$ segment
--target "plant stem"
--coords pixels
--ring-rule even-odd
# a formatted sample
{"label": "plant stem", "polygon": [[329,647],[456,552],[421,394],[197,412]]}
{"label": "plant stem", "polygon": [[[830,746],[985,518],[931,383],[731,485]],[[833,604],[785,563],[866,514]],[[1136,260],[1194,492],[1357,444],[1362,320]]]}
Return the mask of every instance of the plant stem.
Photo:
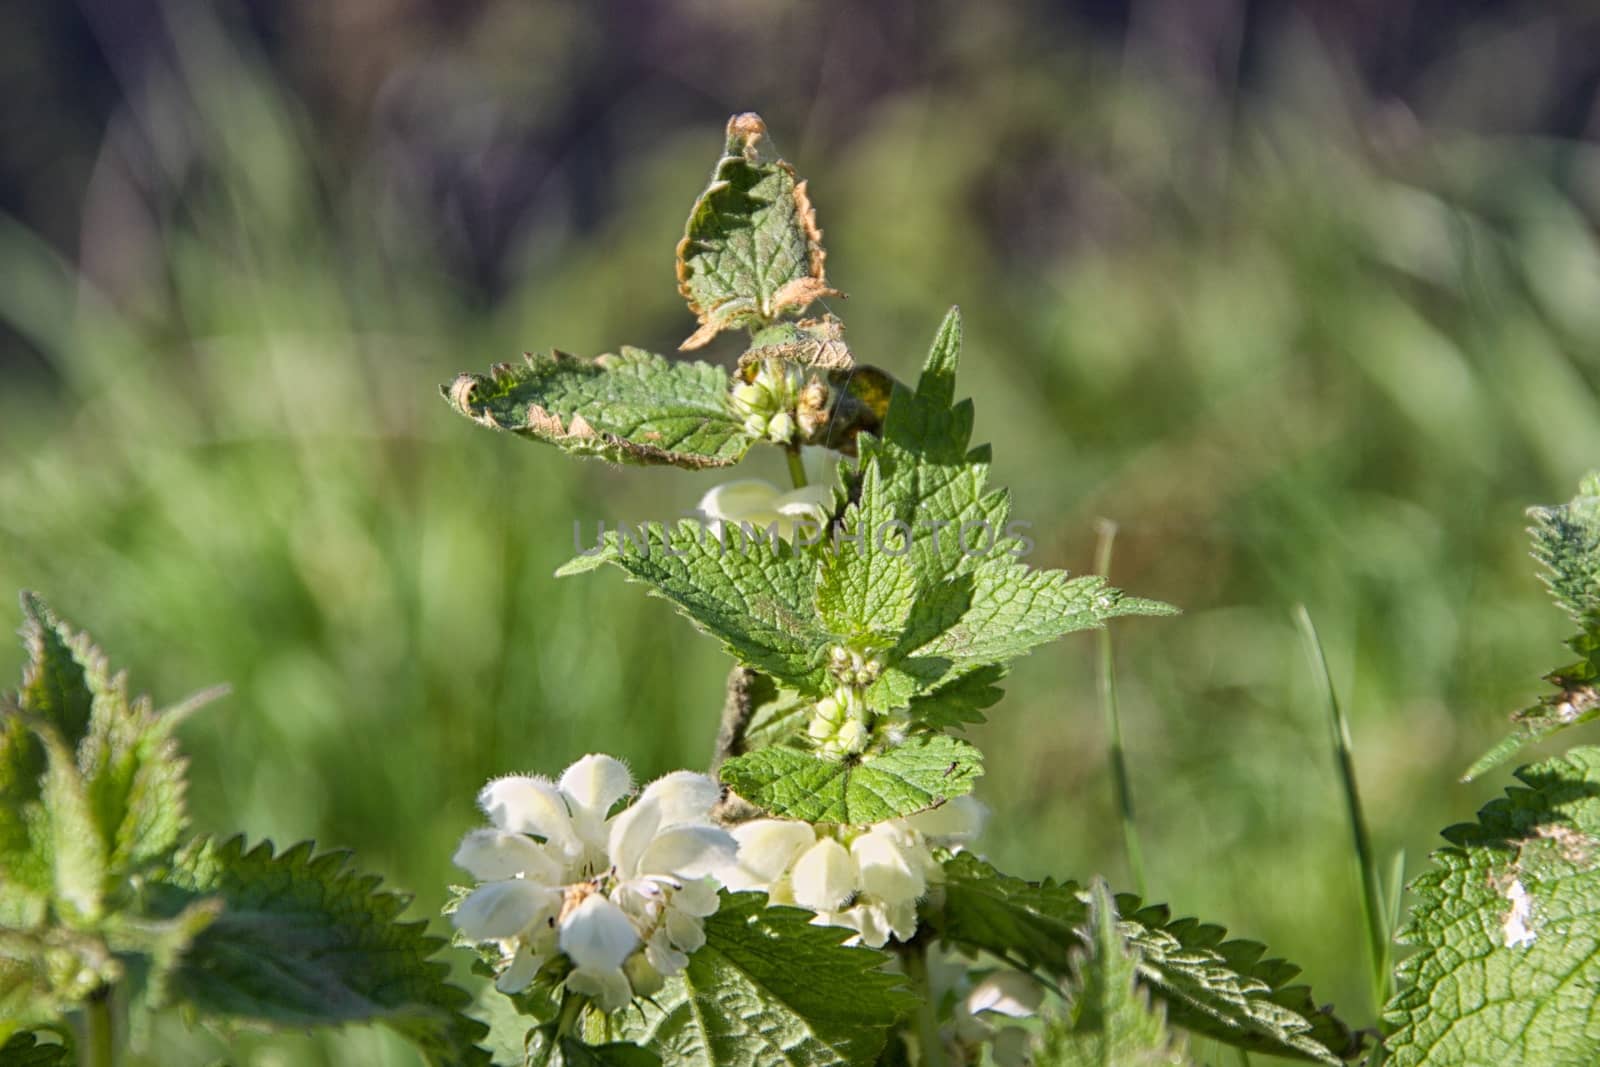
{"label": "plant stem", "polygon": [[934,1000],[926,962],[926,948],[922,946],[913,946],[901,956],[908,976],[919,1001],[917,1011],[918,1041],[921,1055],[921,1067],[944,1067],[944,1047],[939,1031]]}
{"label": "plant stem", "polygon": [[756,671],[736,664],[731,670],[727,680],[725,702],[710,769],[714,775],[725,760],[744,753],[745,735],[755,708],[753,689],[756,679]]}
{"label": "plant stem", "polygon": [[579,1019],[587,1002],[587,998],[564,991],[562,997],[554,1032],[541,1052],[538,1063],[539,1067],[548,1067],[554,1052],[563,1037],[567,1036]]}
{"label": "plant stem", "polygon": [[1327,712],[1334,755],[1342,786],[1359,873],[1371,968],[1371,987],[1376,1012],[1381,1013],[1391,994],[1388,936],[1385,926],[1383,903],[1368,830],[1357,786],[1349,727],[1336,695],[1322,645],[1311,617],[1304,605],[1297,605],[1296,617],[1314,679]]}
{"label": "plant stem", "polygon": [[[1131,786],[1124,755],[1116,682],[1112,639],[1109,628],[1102,627],[1098,634],[1099,650],[1098,689],[1108,737],[1110,767],[1113,781],[1114,799],[1119,811],[1127,864],[1136,891],[1142,898],[1147,894],[1142,853],[1135,823]],[[1105,578],[1109,577],[1117,526],[1110,520],[1102,519],[1097,523],[1099,534],[1095,558],[1095,572]]]}
{"label": "plant stem", "polygon": [[789,472],[794,488],[798,489],[806,487],[808,482],[798,445],[787,445],[785,449]]}
{"label": "plant stem", "polygon": [[81,1061],[85,1067],[114,1067],[116,1060],[114,1025],[111,1000],[112,990],[110,986],[103,986],[88,998],[85,1007],[85,1039],[81,1055]]}

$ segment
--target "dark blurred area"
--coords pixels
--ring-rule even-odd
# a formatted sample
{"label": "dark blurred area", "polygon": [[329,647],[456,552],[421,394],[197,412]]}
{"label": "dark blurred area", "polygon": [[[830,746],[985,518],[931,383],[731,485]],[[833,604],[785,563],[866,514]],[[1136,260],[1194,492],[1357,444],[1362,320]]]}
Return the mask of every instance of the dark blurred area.
{"label": "dark blurred area", "polygon": [[[359,849],[364,863],[418,894],[414,915],[436,915],[477,787],[492,774],[555,769],[596,748],[627,756],[641,777],[706,761],[721,698],[723,655],[664,606],[608,575],[553,579],[572,549],[572,521],[674,516],[715,477],[590,465],[468,425],[436,399],[437,383],[529,348],[673,350],[693,324],[673,288],[672,250],[733,112],[757,109],[811,187],[854,350],[895,374],[912,374],[945,307],[960,302],[968,332],[961,380],[1019,516],[1035,522],[1038,565],[1088,568],[1099,516],[1120,523],[1113,579],[1127,590],[1179,604],[1184,617],[1115,624],[1127,748],[1152,893],[1301,962],[1318,994],[1368,1024],[1357,893],[1327,736],[1289,611],[1306,602],[1327,641],[1381,858],[1420,871],[1441,827],[1465,818],[1508,780],[1456,780],[1564,658],[1565,621],[1543,594],[1525,550],[1523,508],[1566,499],[1600,456],[1600,9],[1583,2],[804,3],[788,0],[172,3],[43,0],[8,7],[0,67],[0,588],[37,588],[163,702],[226,679],[235,695],[185,727],[198,826]],[[976,736],[992,771],[977,792],[996,812],[984,850],[1018,874],[1125,877],[1087,636],[1030,657]],[[229,1054],[249,1064],[415,1062],[381,1034],[246,1039]],[[218,1046],[175,1025],[151,1040],[165,1063],[216,1062]]]}

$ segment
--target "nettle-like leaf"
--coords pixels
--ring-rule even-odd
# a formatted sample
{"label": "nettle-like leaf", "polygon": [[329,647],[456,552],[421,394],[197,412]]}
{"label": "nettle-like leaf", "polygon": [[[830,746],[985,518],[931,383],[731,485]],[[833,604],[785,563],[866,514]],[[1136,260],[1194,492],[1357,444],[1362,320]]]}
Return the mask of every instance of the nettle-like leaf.
{"label": "nettle-like leaf", "polygon": [[899,977],[880,969],[887,957],[877,950],[842,945],[850,931],[810,924],[811,912],[789,907],[768,907],[762,893],[724,894],[721,909],[705,921],[706,945],[691,956],[687,968],[639,1011],[623,1014],[621,1036],[644,1046],[675,1067],[834,1067],[873,1064],[884,1046],[887,1029],[911,1011],[915,1002],[899,987]]}
{"label": "nettle-like leaf", "polygon": [[559,352],[525,356],[523,365],[496,364],[487,376],[463,373],[440,391],[455,410],[481,424],[556,445],[571,453],[627,463],[669,465],[693,469],[727,466],[740,460],[752,442],[728,406],[729,378],[723,369],[701,362],[671,362],[658,355],[624,346],[619,353],[586,360]]}
{"label": "nettle-like leaf", "polygon": [[195,839],[175,856],[170,870],[148,887],[151,906],[159,914],[177,914],[201,901],[220,900],[222,909],[154,987],[156,1001],[187,1004],[202,1014],[290,1027],[360,1022],[385,1024],[407,1037],[435,1064],[488,1064],[489,1054],[476,1046],[488,1029],[464,1014],[471,996],[446,982],[448,966],[432,959],[445,942],[426,934],[424,922],[397,922],[409,898],[379,889],[380,878],[350,869],[345,851],[314,855],[311,843],[302,843],[275,856],[268,842],[246,850],[242,837],[227,840]]}
{"label": "nettle-like leaf", "polygon": [[752,112],[730,118],[724,154],[715,165],[709,184],[694,204],[677,250],[678,288],[701,325],[682,345],[685,350],[701,347],[725,329],[767,326],[786,313],[802,311],[815,300],[841,294],[827,286],[821,237],[803,179],[798,181],[792,167],[778,156],[762,119]]}
{"label": "nettle-like leaf", "polygon": [[148,697],[130,695],[126,674],[111,672],[106,656],[87,637],[58,620],[36,595],[24,593],[22,638],[29,657],[20,690],[0,698],[0,843],[0,911],[22,895],[51,896],[85,922],[99,917],[102,898],[131,874],[168,855],[185,829],[185,765],[172,733],[186,713],[211,694],[204,694],[178,708],[157,711]]}
{"label": "nettle-like leaf", "polygon": [[1564,505],[1530,508],[1533,555],[1546,568],[1542,577],[1557,602],[1583,629],[1566,643],[1581,659],[1545,676],[1559,690],[1513,716],[1515,730],[1476,761],[1462,778],[1469,781],[1506,762],[1520,749],[1567,728],[1600,717],[1600,587],[1600,473],[1591,473],[1581,482],[1578,495]]}
{"label": "nettle-like leaf", "polygon": [[1096,880],[1088,894],[1084,945],[1074,956],[1067,1009],[1046,1023],[1039,1051],[1032,1061],[1042,1067],[1181,1067],[1189,1063],[1178,1040],[1168,1031],[1161,1008],[1153,1005],[1138,979],[1138,956],[1121,933],[1115,901],[1104,883]]}
{"label": "nettle-like leaf", "polygon": [[[798,749],[736,757],[723,766],[723,777],[751,802],[782,802],[784,811],[874,811],[886,817],[924,808],[969,790],[976,763],[954,746],[939,770],[947,779],[932,783],[919,758],[890,759],[901,740],[983,719],[980,710],[994,704],[1005,663],[1040,644],[1120,615],[1170,613],[1167,605],[1122,595],[1096,576],[1072,577],[1061,571],[1031,569],[1019,558],[1027,544],[1009,524],[1007,494],[986,489],[987,450],[971,448],[972,404],[952,401],[961,340],[959,314],[953,310],[940,328],[916,392],[895,386],[880,440],[862,435],[861,460],[847,482],[847,502],[822,539],[797,546],[729,533],[719,542],[693,523],[609,532],[598,550],[571,562],[558,573],[571,574],[610,564],[653,588],[739,659],[786,689],[814,700],[830,695],[838,682],[828,669],[829,657],[842,647],[871,657],[877,678],[861,687],[864,706],[882,723],[865,757],[854,763]],[[830,792],[807,799],[794,790],[809,782]],[[885,776],[914,770],[918,777],[890,783]]]}
{"label": "nettle-like leaf", "polygon": [[1600,748],[1585,747],[1517,771],[1522,784],[1480,810],[1476,823],[1455,826],[1444,832],[1451,844],[1434,854],[1435,867],[1411,884],[1416,901],[1400,940],[1419,949],[1397,968],[1402,987],[1388,1006],[1390,1064],[1396,1067],[1494,1064],[1589,1065],[1600,1061],[1600,933],[1594,919],[1600,908]]}
{"label": "nettle-like leaf", "polygon": [[[1136,896],[1122,893],[1116,897],[1121,932],[1138,957],[1138,976],[1153,996],[1163,1003],[1173,1024],[1247,1050],[1331,1064],[1359,1053],[1359,1041],[1330,1010],[1316,1006],[1306,986],[1290,984],[1300,970],[1280,959],[1263,959],[1266,947],[1253,941],[1227,940],[1225,928],[1188,919],[1173,920],[1165,906],[1144,906]],[[966,949],[989,952],[1022,967],[1036,969],[1064,982],[1071,977],[1074,951],[1085,942],[1083,931],[1089,920],[1087,893],[1073,882],[1030,882],[1004,874],[967,852],[947,858],[941,899],[924,918],[940,938]]]}
{"label": "nettle-like leaf", "polygon": [[981,753],[973,746],[952,736],[934,734],[914,736],[884,752],[839,760],[823,759],[809,752],[782,746],[763,748],[725,763],[720,776],[737,794],[775,816],[817,823],[865,825],[924,810],[949,798],[970,792],[981,771]]}

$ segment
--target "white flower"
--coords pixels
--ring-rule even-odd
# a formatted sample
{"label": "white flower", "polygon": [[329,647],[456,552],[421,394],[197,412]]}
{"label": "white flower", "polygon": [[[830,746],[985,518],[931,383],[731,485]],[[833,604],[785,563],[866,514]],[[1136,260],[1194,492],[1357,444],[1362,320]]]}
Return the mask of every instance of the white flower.
{"label": "white flower", "polygon": [[1002,970],[986,975],[956,1004],[953,1027],[957,1040],[969,1046],[989,1043],[995,1063],[1001,1067],[1021,1067],[1027,1061],[1028,1032],[1020,1027],[1004,1025],[1004,1020],[1026,1018],[1037,1013],[1043,1000],[1043,991],[1037,982],[1018,971]]}
{"label": "white flower", "polygon": [[710,822],[710,811],[721,795],[716,783],[704,775],[676,771],[648,785],[634,803],[612,816],[611,811],[633,788],[632,776],[621,762],[605,755],[588,755],[568,768],[556,783],[536,776],[511,776],[489,782],[478,800],[494,826],[467,834],[453,861],[481,881],[451,916],[456,927],[469,941],[497,943],[504,963],[496,987],[511,994],[527,987],[544,964],[559,952],[572,962],[567,987],[592,998],[606,1012],[626,1007],[636,992],[647,995],[687,964],[687,955],[704,944],[703,918],[715,912],[718,902],[715,879],[733,866],[738,848],[733,836]]}
{"label": "white flower", "polygon": [[758,479],[740,479],[715,486],[700,499],[697,509],[707,519],[707,526],[714,537],[722,538],[724,524],[730,524],[749,535],[759,537],[770,527],[776,526],[778,538],[791,540],[802,523],[806,524],[810,535],[816,538],[827,523],[829,509],[833,502],[833,490],[826,484],[814,484],[785,492],[768,482]]}
{"label": "white flower", "polygon": [[859,942],[880,948],[892,938],[907,942],[916,932],[916,905],[942,873],[932,854],[932,844],[954,844],[976,835],[982,823],[983,807],[967,796],[910,817],[882,822],[866,828],[836,827],[820,830],[805,822],[762,818],[738,825],[732,832],[739,846],[737,865],[723,876],[728,888],[766,891],[771,903],[800,905],[816,912],[815,923],[853,928]]}

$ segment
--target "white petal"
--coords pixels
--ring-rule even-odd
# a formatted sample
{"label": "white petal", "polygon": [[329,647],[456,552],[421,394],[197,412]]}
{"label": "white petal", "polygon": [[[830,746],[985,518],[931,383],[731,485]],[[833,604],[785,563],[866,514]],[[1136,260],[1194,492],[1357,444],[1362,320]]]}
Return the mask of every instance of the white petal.
{"label": "white petal", "polygon": [[575,762],[565,770],[557,784],[562,792],[583,811],[603,819],[614,804],[633,789],[632,777],[626,765],[614,758],[603,754],[589,754]]}
{"label": "white petal", "polygon": [[783,876],[802,851],[815,843],[816,835],[810,824],[798,820],[758,819],[738,825],[732,832],[739,845],[739,864],[762,881],[775,882]]}
{"label": "white petal", "polygon": [[776,486],[760,479],[740,479],[716,485],[701,498],[697,509],[709,519],[738,523],[763,519],[770,522],[776,515],[776,502],[780,494]]}
{"label": "white petal", "polygon": [[472,941],[499,940],[516,936],[533,925],[546,919],[559,907],[561,896],[559,891],[522,879],[510,879],[482,884],[465,898],[451,917],[456,928]]}
{"label": "white petal", "polygon": [[[862,887],[869,894],[889,903],[914,901],[923,895],[926,888],[923,853],[927,850],[909,834],[897,832],[887,827],[880,827],[858,837],[852,842],[850,849],[860,872]],[[927,856],[927,865],[931,865],[931,856]]]}
{"label": "white petal", "polygon": [[708,916],[717,912],[720,902],[716,884],[711,878],[685,880],[681,886],[673,892],[671,899],[671,907],[697,917]]}
{"label": "white petal", "polygon": [[850,909],[840,915],[841,925],[847,925],[857,930],[862,943],[874,948],[880,948],[889,941],[890,930],[883,905],[860,905]]}
{"label": "white petal", "polygon": [[676,771],[657,779],[645,788],[640,801],[653,800],[660,806],[662,826],[667,826],[691,822],[702,822],[709,819],[712,807],[721,799],[721,787],[707,775],[688,771]]}
{"label": "white petal", "polygon": [[688,956],[685,952],[673,946],[666,930],[663,929],[653,936],[646,947],[646,957],[654,969],[663,975],[670,976],[679,973],[687,966]]}
{"label": "white petal", "polygon": [[646,875],[673,875],[684,878],[698,878],[717,875],[734,865],[738,846],[732,835],[718,827],[681,825],[662,830],[649,844],[638,861],[638,873]]}
{"label": "white petal", "polygon": [[575,842],[573,827],[566,805],[555,786],[543,777],[509,776],[490,781],[480,793],[477,802],[498,828],[508,831],[535,834],[555,844],[564,850],[569,850]]}
{"label": "white petal", "polygon": [[914,935],[916,931],[917,913],[915,901],[905,901],[883,904],[885,918],[892,933],[899,941],[909,941]]}
{"label": "white petal", "polygon": [[605,971],[620,968],[625,959],[639,945],[639,937],[633,925],[622,910],[600,893],[593,893],[581,902],[560,924],[560,948],[579,967]]}
{"label": "white petal", "polygon": [[512,994],[520,992],[530,985],[544,962],[544,957],[533,953],[525,943],[519,947],[510,964],[498,977],[495,983],[496,989],[503,993]]}
{"label": "white petal", "polygon": [[660,807],[656,802],[642,798],[610,820],[606,849],[610,860],[622,879],[634,879],[640,872],[640,859],[657,834],[661,819]]}
{"label": "white petal", "polygon": [[559,884],[562,874],[562,865],[550,857],[543,846],[523,834],[491,829],[471,831],[464,837],[453,858],[453,863],[481,881],[501,880],[521,875],[534,882],[548,885]]}
{"label": "white petal", "polygon": [[971,796],[962,796],[949,800],[937,807],[912,815],[905,820],[909,827],[929,837],[943,839],[965,840],[975,837],[981,832],[989,813],[986,806]]}
{"label": "white petal", "polygon": [[592,997],[604,1012],[613,1012],[626,1008],[633,998],[633,990],[620,966],[611,968],[579,967],[573,970],[566,980],[567,987],[572,991]]}
{"label": "white petal", "polygon": [[966,1010],[974,1015],[983,1012],[991,1012],[1015,1018],[1031,1016],[1037,1012],[1043,998],[1043,991],[1037,982],[1017,971],[1001,970],[988,975],[975,986],[965,999]]}
{"label": "white petal", "polygon": [[848,851],[837,841],[831,838],[823,838],[804,852],[795,863],[791,878],[795,902],[815,911],[832,911],[843,907],[859,888],[856,866]]}
{"label": "white petal", "polygon": [[666,930],[673,945],[686,953],[693,953],[703,946],[706,939],[702,921],[680,910],[674,908],[668,910],[666,918]]}

